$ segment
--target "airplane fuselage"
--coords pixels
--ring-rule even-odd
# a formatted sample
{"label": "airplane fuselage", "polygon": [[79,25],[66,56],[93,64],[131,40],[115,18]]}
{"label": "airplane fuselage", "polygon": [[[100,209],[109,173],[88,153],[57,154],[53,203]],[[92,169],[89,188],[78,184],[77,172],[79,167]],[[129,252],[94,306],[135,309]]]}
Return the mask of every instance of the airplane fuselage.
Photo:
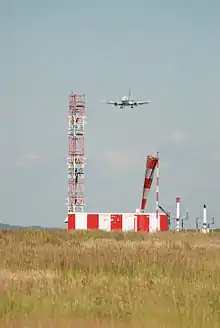
{"label": "airplane fuselage", "polygon": [[128,103],[129,100],[127,96],[123,96],[121,99],[121,102],[124,103]]}
{"label": "airplane fuselage", "polygon": [[123,107],[130,106],[132,109],[135,105],[136,107],[136,103],[132,101],[131,102],[127,96],[123,96],[120,101],[120,108],[125,108]]}
{"label": "airplane fuselage", "polygon": [[120,107],[122,108],[129,105],[129,100],[127,96],[123,96],[121,99],[120,103],[121,102],[120,106],[121,105]]}

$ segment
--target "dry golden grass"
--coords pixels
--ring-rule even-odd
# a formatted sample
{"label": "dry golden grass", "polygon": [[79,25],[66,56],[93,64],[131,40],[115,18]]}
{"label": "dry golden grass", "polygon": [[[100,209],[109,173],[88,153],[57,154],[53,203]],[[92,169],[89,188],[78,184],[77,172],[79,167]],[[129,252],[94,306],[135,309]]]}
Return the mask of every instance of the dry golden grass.
{"label": "dry golden grass", "polygon": [[75,327],[83,328],[134,327],[143,328],[220,328],[220,233],[207,236],[197,233],[159,233],[155,235],[140,233],[133,233],[73,232],[57,230],[51,231],[42,231],[25,230],[21,231],[0,231],[0,327],[33,328],[58,328]]}

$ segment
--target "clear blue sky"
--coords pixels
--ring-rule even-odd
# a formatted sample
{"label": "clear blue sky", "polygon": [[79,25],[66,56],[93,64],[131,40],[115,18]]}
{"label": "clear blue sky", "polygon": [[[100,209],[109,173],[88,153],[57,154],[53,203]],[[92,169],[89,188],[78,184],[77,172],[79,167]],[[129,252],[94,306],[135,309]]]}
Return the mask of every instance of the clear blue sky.
{"label": "clear blue sky", "polygon": [[[195,221],[195,217],[201,213],[203,202],[207,203],[209,217],[215,216],[220,227],[220,209],[218,204],[220,192],[220,134],[219,130],[220,112],[219,90],[220,80],[220,22],[219,18],[220,4],[218,0],[204,1],[194,0],[122,1],[26,0],[2,0],[0,6],[0,38],[1,42],[0,63],[0,119],[1,154],[0,169],[1,220],[13,224],[38,224],[46,226],[62,226],[67,212],[65,203],[67,195],[67,167],[64,159],[67,155],[67,128],[68,96],[70,91],[86,93],[88,109],[85,142],[87,160],[86,171],[86,199],[88,211],[133,211],[140,206],[141,195],[144,176],[145,156],[159,150],[161,159],[160,176],[160,201],[163,206],[175,213],[175,195],[181,196],[181,210],[189,212],[191,226]],[[132,89],[132,97],[142,99],[151,99],[151,104],[145,107],[121,111],[116,108],[100,103],[101,99],[116,99],[127,94],[130,85]],[[148,205],[148,211],[155,211],[155,193],[152,189]]]}

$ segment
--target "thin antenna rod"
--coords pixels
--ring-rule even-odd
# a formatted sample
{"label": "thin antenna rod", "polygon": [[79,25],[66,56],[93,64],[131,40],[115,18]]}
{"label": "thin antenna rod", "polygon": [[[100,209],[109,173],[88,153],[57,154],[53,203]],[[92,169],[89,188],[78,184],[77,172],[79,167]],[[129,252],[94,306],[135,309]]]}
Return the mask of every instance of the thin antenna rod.
{"label": "thin antenna rod", "polygon": [[159,217],[159,152],[157,152],[157,157],[158,159],[156,169],[156,215],[157,225],[159,228],[159,221],[158,223]]}
{"label": "thin antenna rod", "polygon": [[129,87],[129,93],[128,98],[130,102],[131,99],[131,87]]}
{"label": "thin antenna rod", "polygon": [[179,232],[180,228],[180,198],[178,195],[176,198],[176,231]]}

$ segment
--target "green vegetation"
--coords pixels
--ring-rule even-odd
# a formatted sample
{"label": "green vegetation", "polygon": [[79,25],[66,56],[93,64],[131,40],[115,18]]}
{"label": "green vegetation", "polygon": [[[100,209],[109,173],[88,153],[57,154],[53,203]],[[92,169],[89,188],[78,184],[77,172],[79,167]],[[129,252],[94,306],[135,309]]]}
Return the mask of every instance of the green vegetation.
{"label": "green vegetation", "polygon": [[205,235],[198,233],[161,233],[155,234],[135,233],[73,232],[62,230],[1,230],[0,235],[0,315],[1,327],[32,328],[64,328],[68,327],[87,328],[121,328],[125,327],[142,328],[220,328],[220,233]]}

